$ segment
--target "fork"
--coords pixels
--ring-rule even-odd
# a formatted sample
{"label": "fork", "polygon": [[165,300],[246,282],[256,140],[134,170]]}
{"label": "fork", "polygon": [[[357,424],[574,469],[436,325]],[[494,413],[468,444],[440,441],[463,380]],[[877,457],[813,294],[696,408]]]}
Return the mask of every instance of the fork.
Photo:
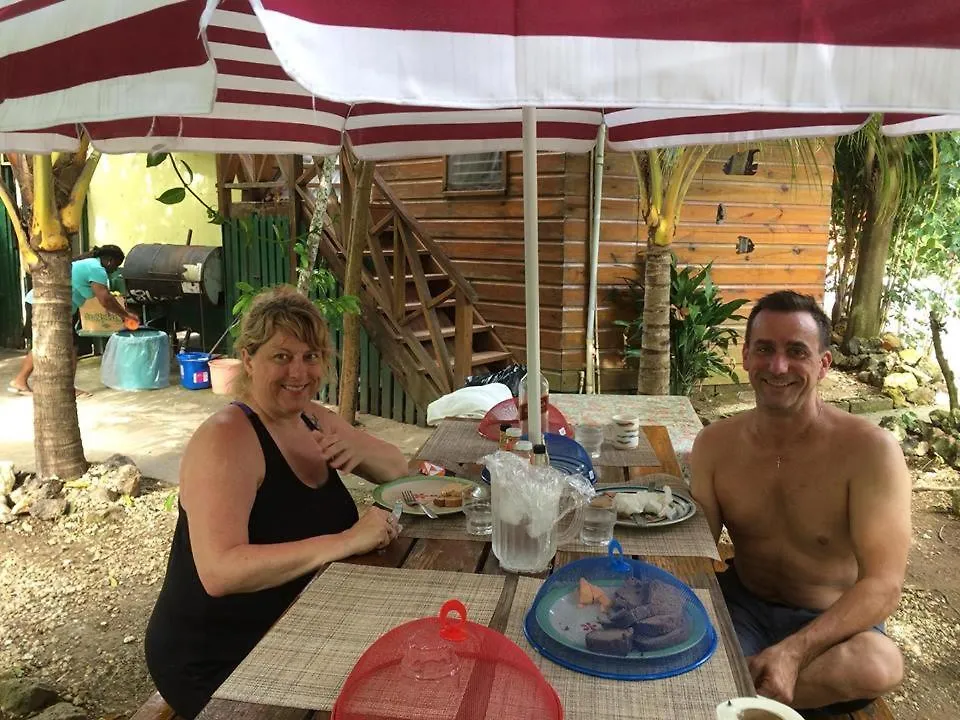
{"label": "fork", "polygon": [[402,490],[401,495],[404,502],[411,507],[415,507],[419,506],[426,516],[432,519],[436,519],[438,518],[437,514],[433,511],[424,503],[416,499],[411,490]]}

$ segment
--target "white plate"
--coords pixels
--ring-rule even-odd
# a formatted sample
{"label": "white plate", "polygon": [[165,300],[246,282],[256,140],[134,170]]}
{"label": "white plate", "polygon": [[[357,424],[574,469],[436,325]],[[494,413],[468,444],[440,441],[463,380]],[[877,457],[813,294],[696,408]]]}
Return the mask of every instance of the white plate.
{"label": "white plate", "polygon": [[[634,522],[631,518],[618,516],[616,526],[639,528],[640,529],[665,527],[679,523],[689,519],[696,514],[696,505],[690,498],[678,491],[671,489],[673,496],[672,506],[677,509],[678,515],[672,519],[665,518],[657,520],[651,519],[645,524],[641,526]],[[639,485],[618,486],[597,488],[597,492],[610,493],[635,493],[640,491],[664,493],[662,489]]]}

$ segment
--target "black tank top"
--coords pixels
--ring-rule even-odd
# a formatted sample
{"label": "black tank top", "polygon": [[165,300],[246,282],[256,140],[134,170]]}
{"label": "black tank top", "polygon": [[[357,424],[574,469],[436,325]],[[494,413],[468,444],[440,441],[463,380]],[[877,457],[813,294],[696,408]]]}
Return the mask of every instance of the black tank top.
{"label": "black tank top", "polygon": [[[164,582],[146,632],[145,645],[147,665],[161,695],[181,717],[191,718],[200,712],[212,694],[255,645],[314,576],[310,573],[277,587],[215,598],[206,593],[200,581],[192,553],[186,512],[180,507]],[[251,510],[248,527],[250,544],[266,544],[296,541],[319,535],[339,533],[351,527],[359,519],[356,506],[335,469],[329,468],[328,480],[320,488],[310,488],[300,481],[258,415],[243,403],[236,403],[245,413],[256,431],[265,460],[265,474]]]}

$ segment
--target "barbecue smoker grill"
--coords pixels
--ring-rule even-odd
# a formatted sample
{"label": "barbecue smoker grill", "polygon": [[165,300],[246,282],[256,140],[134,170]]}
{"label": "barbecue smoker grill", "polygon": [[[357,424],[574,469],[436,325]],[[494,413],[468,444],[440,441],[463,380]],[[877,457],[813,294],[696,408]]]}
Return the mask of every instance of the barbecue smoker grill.
{"label": "barbecue smoker grill", "polygon": [[135,246],[128,252],[122,271],[127,299],[143,307],[143,319],[152,327],[165,330],[175,336],[178,331],[185,331],[184,344],[188,344],[192,333],[199,333],[202,348],[208,348],[225,329],[223,253],[221,247],[162,244],[141,244]]}

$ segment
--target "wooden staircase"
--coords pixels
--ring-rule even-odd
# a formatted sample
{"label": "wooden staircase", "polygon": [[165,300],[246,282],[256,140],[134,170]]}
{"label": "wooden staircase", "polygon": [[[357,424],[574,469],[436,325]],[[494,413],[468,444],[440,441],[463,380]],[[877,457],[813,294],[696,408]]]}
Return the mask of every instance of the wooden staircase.
{"label": "wooden staircase", "polygon": [[[476,306],[478,294],[439,245],[409,212],[380,175],[375,173],[368,240],[361,277],[362,322],[367,332],[405,390],[423,412],[417,413],[424,418],[426,406],[435,399],[461,387],[468,376],[496,371],[514,362],[512,355],[497,336],[493,326],[485,321]],[[321,256],[341,281],[346,269],[346,247],[330,224],[325,225],[325,240],[320,247]],[[347,163],[342,163],[342,181],[345,197],[349,197],[354,179]],[[332,196],[329,214],[335,215],[338,211]]]}

